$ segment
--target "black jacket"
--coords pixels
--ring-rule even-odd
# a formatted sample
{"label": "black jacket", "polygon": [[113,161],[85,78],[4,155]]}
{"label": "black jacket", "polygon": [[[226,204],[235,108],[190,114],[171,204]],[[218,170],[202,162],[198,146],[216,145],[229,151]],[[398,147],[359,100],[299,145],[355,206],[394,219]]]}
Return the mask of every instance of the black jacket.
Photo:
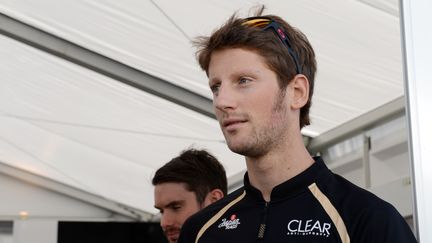
{"label": "black jacket", "polygon": [[212,243],[267,242],[275,243],[282,242],[301,243],[305,242],[364,243],[404,243],[417,242],[405,221],[393,206],[367,191],[332,173],[320,158],[316,157],[313,165],[297,176],[277,186],[272,190],[270,202],[265,202],[259,190],[250,185],[247,173],[244,178],[244,186],[236,191],[192,216],[184,224],[178,243]]}

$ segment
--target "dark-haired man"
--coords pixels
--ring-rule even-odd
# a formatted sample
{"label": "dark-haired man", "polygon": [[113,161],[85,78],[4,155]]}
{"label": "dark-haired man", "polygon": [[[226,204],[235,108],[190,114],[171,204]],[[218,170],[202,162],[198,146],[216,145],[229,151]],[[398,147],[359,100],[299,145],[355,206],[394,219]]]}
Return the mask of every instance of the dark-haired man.
{"label": "dark-haired man", "polygon": [[155,187],[154,193],[155,207],[160,210],[161,216],[160,224],[169,242],[172,243],[177,242],[182,225],[187,218],[201,209],[218,200],[227,194],[227,180],[224,168],[214,156],[204,150],[189,149],[184,151],[178,156],[173,159],[157,170],[151,182]]}

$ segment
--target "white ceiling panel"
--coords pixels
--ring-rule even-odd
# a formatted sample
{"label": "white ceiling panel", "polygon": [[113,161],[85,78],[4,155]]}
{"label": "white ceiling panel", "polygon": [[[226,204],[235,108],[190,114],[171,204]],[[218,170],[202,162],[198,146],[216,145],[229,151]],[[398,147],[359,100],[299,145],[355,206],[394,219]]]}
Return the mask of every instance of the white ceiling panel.
{"label": "white ceiling panel", "polygon": [[0,35],[0,72],[3,73],[0,84],[0,143],[0,161],[90,192],[148,212],[155,212],[152,199],[153,191],[150,181],[155,170],[175,156],[182,150],[190,146],[207,149],[216,155],[223,163],[229,176],[243,171],[245,166],[242,158],[228,150],[216,121],[172,103],[45,53]]}
{"label": "white ceiling panel", "polygon": [[189,42],[151,1],[130,0],[122,1],[76,0],[72,1],[66,0],[59,1],[53,0],[42,0],[40,1],[0,1],[0,12],[16,18],[50,33],[66,39],[138,69],[188,88],[203,95],[210,96],[206,83],[200,83],[195,81],[202,81],[205,76],[200,72],[195,64],[194,56]]}
{"label": "white ceiling panel", "polygon": [[[152,1],[129,0],[120,2],[112,0],[71,1],[43,0],[35,2],[0,0],[0,11],[37,27],[153,75],[207,97],[211,97],[204,74],[199,68],[194,58],[194,51],[189,40],[199,35],[209,34],[236,10],[243,16],[255,5],[256,1],[199,1],[195,0],[181,1],[156,0]],[[316,81],[315,101],[312,110],[312,125],[304,129],[304,135],[315,136],[330,130],[398,97],[403,95],[401,59],[398,17],[383,10],[380,6],[398,7],[391,1],[383,2],[377,6],[369,4],[365,1],[353,1],[335,0],[331,2],[294,0],[286,2],[268,0],[259,2],[267,4],[269,13],[279,14],[298,27],[308,36],[316,51],[318,62],[318,73]]]}

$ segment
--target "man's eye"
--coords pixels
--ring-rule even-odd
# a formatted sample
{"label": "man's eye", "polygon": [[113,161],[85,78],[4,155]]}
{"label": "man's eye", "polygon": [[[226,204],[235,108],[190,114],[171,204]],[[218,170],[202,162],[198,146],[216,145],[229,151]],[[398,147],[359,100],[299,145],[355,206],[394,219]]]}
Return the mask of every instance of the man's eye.
{"label": "man's eye", "polygon": [[175,211],[179,211],[177,210],[181,209],[181,206],[174,206],[171,208]]}
{"label": "man's eye", "polygon": [[238,82],[240,83],[238,84],[244,84],[250,82],[250,79],[242,77],[243,78],[240,78]]}
{"label": "man's eye", "polygon": [[213,84],[215,85],[211,85],[210,88],[213,94],[214,92],[214,94],[217,93],[219,91],[220,85],[218,84]]}

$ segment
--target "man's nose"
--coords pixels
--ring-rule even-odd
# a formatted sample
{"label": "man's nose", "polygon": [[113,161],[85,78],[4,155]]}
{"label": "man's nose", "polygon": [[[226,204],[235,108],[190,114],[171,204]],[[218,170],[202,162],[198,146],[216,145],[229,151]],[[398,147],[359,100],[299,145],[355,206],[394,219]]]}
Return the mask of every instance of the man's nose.
{"label": "man's nose", "polygon": [[160,226],[161,224],[162,229],[166,229],[167,227],[172,226],[173,222],[173,221],[172,217],[168,214],[165,213],[161,215]]}
{"label": "man's nose", "polygon": [[218,92],[213,98],[213,104],[216,110],[226,111],[230,109],[234,109],[236,105],[235,104],[235,96],[233,88],[228,85],[220,85]]}

